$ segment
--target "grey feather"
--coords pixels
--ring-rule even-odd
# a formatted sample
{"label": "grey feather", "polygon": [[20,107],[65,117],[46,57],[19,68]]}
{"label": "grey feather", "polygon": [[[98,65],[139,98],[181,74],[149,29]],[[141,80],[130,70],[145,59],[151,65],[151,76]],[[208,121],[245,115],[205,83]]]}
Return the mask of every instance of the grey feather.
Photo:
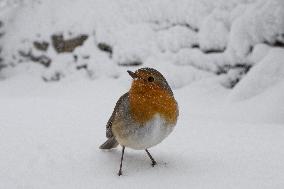
{"label": "grey feather", "polygon": [[111,116],[108,121],[106,127],[106,137],[109,138],[113,137],[112,129],[112,125],[115,118],[118,110],[120,106],[124,100],[124,99],[128,97],[128,92],[126,93],[120,97],[116,104]]}
{"label": "grey feather", "polygon": [[107,141],[102,144],[99,148],[102,149],[110,149],[114,148],[118,146],[118,143],[114,137],[110,137],[112,138],[107,139]]}

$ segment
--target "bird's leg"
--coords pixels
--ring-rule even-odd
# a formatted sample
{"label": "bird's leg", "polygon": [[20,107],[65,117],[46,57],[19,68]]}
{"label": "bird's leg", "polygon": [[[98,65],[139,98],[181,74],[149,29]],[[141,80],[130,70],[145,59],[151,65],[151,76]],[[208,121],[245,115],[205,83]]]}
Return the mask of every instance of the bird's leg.
{"label": "bird's leg", "polygon": [[118,176],[121,176],[122,174],[122,166],[123,158],[124,154],[125,146],[122,146],[122,153],[121,157],[120,168],[118,174]]}
{"label": "bird's leg", "polygon": [[152,167],[154,167],[157,163],[151,155],[147,149],[145,149],[146,152],[150,159],[151,159],[152,163]]}

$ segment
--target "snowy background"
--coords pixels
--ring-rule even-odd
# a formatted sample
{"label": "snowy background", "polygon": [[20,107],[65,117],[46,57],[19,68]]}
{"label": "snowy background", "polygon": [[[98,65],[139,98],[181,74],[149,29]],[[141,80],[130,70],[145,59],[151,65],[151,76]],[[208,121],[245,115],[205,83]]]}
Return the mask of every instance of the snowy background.
{"label": "snowy background", "polygon": [[[284,188],[284,0],[276,0],[107,0],[0,0],[0,189],[59,188],[158,188],[235,188],[280,189]],[[118,98],[129,89],[131,79],[125,70],[135,70],[141,67],[152,67],[158,69],[167,79],[173,90],[180,107],[180,116],[176,129],[164,142],[150,150],[158,163],[158,167],[152,168],[149,160],[144,152],[126,149],[124,165],[124,174],[121,178],[116,175],[119,167],[120,148],[107,152],[102,151],[97,148],[105,139],[105,125]]]}

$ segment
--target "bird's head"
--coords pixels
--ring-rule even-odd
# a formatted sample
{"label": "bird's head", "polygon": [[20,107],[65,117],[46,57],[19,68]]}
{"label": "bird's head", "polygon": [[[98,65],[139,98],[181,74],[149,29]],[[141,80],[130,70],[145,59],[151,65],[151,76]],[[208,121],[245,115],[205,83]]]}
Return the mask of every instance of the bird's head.
{"label": "bird's head", "polygon": [[169,85],[163,75],[158,71],[152,68],[149,68],[145,67],[147,68],[142,68],[137,70],[134,72],[128,70],[129,75],[133,78],[132,85],[132,87],[131,88],[136,90],[142,93],[153,90],[163,90],[167,91],[170,95],[173,95],[172,91]]}

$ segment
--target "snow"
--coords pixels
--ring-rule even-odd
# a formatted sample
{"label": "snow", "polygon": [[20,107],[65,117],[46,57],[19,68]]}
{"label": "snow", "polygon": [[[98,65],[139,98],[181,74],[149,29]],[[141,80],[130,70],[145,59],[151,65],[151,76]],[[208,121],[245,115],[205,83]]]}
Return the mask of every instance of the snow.
{"label": "snow", "polygon": [[[141,0],[72,0],[50,1],[34,0],[0,0],[0,19],[4,24],[0,32],[5,34],[0,37],[0,58],[4,59],[5,68],[0,68],[0,189],[25,188],[85,188],[174,188],[264,188],[282,189],[284,185],[283,177],[284,173],[284,69],[283,65],[284,55],[284,5],[283,0],[199,0],[182,0],[178,1],[164,0],[145,1]],[[180,108],[180,116],[175,130],[160,144],[149,150],[159,164],[153,168],[145,152],[126,149],[122,177],[117,176],[121,152],[120,148],[108,151],[102,151],[98,148],[105,140],[105,125],[118,98],[130,88],[131,79],[125,70],[135,70],[145,66],[155,68],[163,74],[172,88]],[[77,48],[71,53],[58,53],[50,46],[45,53],[33,48],[33,41],[51,41],[51,35],[61,33],[67,39],[83,34],[89,35],[83,45]],[[31,52],[36,56],[45,55],[53,60],[48,68],[20,56],[18,51]],[[110,45],[112,53],[102,51],[97,46],[101,43]],[[143,64],[136,67],[124,66],[133,63]]]}
{"label": "snow", "polygon": [[189,48],[196,44],[197,44],[197,37],[196,33],[192,31],[187,29],[186,27],[179,26],[175,26],[166,30],[162,30],[157,33],[158,40],[157,43],[158,48],[163,52],[166,51],[174,52],[178,52],[181,49],[185,48]]}
{"label": "snow", "polygon": [[[60,1],[22,0],[10,2],[2,0],[1,5],[3,11],[0,16],[5,22],[5,34],[1,41],[3,48],[2,57],[5,57],[6,69],[11,69],[23,62],[28,64],[29,60],[21,58],[18,51],[31,52],[35,55],[45,55],[53,60],[50,68],[43,70],[39,76],[43,78],[51,78],[59,72],[64,77],[72,77],[76,72],[77,62],[72,60],[74,56],[79,57],[78,62],[82,62],[82,57],[89,57],[85,62],[89,70],[85,72],[85,76],[93,79],[99,77],[119,77],[121,72],[116,70],[112,74],[102,71],[95,71],[100,69],[102,60],[112,67],[117,67],[117,65],[128,65],[132,63],[142,64],[147,67],[149,62],[157,62],[154,66],[161,66],[166,59],[173,64],[184,65],[190,65],[200,71],[218,73],[220,67],[229,65],[248,64],[255,64],[261,60],[252,58],[255,48],[266,44],[270,46],[279,43],[284,43],[283,35],[284,21],[284,4],[282,0],[274,0],[268,1],[262,0],[238,1],[234,0],[226,1],[222,0],[216,1],[203,0],[199,1],[193,0],[183,0],[178,3],[168,0],[143,1],[139,0],[132,1],[128,0],[86,1],[82,2],[78,0],[69,1],[65,0]],[[33,47],[33,41],[50,41],[51,35],[62,33],[65,39],[71,38],[83,33],[89,37],[83,45],[64,58],[50,47],[47,52],[40,52]],[[96,46],[102,42],[111,46],[113,51],[112,56],[105,57]],[[71,67],[74,71],[65,71]],[[53,13],[51,17],[50,13],[51,9]]]}
{"label": "snow", "polygon": [[199,41],[200,48],[204,51],[208,51],[213,50],[218,51],[222,51],[226,48],[228,39],[229,37],[229,28],[226,23],[226,19],[228,19],[229,15],[227,11],[218,10],[214,10],[211,14],[204,19],[200,28],[200,32],[198,33]]}
{"label": "snow", "polygon": [[283,63],[284,57],[284,49],[280,48],[277,48],[270,50],[268,54],[249,72],[248,73],[246,77],[242,80],[241,81],[232,92],[231,96],[229,97],[233,100],[243,100],[247,98],[250,98],[261,93],[266,90],[278,83],[284,80],[284,67]]}
{"label": "snow", "polygon": [[251,48],[253,48],[256,44],[264,42],[274,44],[279,37],[280,42],[284,40],[282,34],[284,31],[284,2],[280,0],[273,0],[271,1],[259,1],[247,7],[241,14],[238,18],[236,18],[231,27],[231,30],[228,47],[228,52],[232,52],[231,53],[232,58],[240,62],[245,61],[245,57],[249,54]]}
{"label": "snow", "polygon": [[176,54],[175,55],[174,63],[175,63],[178,65],[190,65],[194,67],[198,68],[202,70],[206,70],[214,72],[217,72],[218,70],[218,64],[224,64],[224,55],[222,54],[217,53],[213,53],[209,55],[204,54],[203,52],[198,49],[182,49]]}
{"label": "snow", "polygon": [[255,98],[245,101],[238,102],[224,101],[229,96],[231,91],[223,88],[218,82],[207,79],[173,91],[180,106],[180,117],[176,128],[170,136],[163,142],[150,150],[158,163],[157,167],[152,168],[147,155],[142,151],[126,150],[122,178],[116,175],[119,167],[120,149],[108,151],[102,151],[97,148],[105,139],[105,125],[119,96],[130,88],[130,77],[124,72],[125,78],[115,79],[101,78],[91,81],[83,79],[67,80],[57,83],[51,83],[47,84],[31,76],[21,75],[1,82],[0,133],[0,188],[96,188],[101,187],[114,188],[129,187],[133,188],[158,187],[171,188],[177,185],[182,188],[283,188],[284,184],[282,177],[284,172],[284,166],[283,139],[284,135],[283,124],[283,103],[283,82]]}
{"label": "snow", "polygon": [[265,44],[259,44],[255,46],[251,54],[248,58],[248,61],[252,64],[256,64],[260,62],[269,52],[272,48],[269,46]]}

